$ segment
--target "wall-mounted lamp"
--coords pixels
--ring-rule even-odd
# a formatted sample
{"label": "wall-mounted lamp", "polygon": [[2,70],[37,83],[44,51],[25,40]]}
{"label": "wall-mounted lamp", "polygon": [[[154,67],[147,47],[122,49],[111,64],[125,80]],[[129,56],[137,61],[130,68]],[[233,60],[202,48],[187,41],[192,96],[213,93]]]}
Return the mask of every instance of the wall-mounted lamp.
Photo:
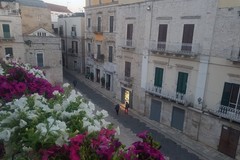
{"label": "wall-mounted lamp", "polygon": [[151,10],[151,6],[148,6],[147,9],[147,11],[150,11]]}

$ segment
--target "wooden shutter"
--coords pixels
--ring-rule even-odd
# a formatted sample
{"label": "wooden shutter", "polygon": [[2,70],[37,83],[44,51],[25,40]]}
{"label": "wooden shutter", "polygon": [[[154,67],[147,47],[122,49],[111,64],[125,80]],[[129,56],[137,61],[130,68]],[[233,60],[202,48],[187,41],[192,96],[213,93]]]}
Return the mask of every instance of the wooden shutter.
{"label": "wooden shutter", "polygon": [[160,24],[159,27],[158,38],[158,42],[166,42],[167,34],[167,29],[168,25],[166,24]]}
{"label": "wooden shutter", "polygon": [[187,83],[188,77],[188,73],[180,72],[178,74],[177,90],[178,93],[186,94]]}
{"label": "wooden shutter", "polygon": [[98,26],[97,29],[99,33],[101,30],[101,17],[98,17]]}
{"label": "wooden shutter", "polygon": [[8,24],[3,24],[2,26],[3,28],[4,38],[10,38],[10,28]]}
{"label": "wooden shutter", "polygon": [[113,32],[113,28],[114,16],[110,16],[110,24],[109,28],[110,26],[109,32]]}
{"label": "wooden shutter", "polygon": [[131,73],[131,63],[129,62],[125,62],[125,75],[126,77],[130,77]]}
{"label": "wooden shutter", "polygon": [[113,51],[113,47],[111,46],[109,46],[109,62],[112,62]]}
{"label": "wooden shutter", "polygon": [[229,101],[232,90],[232,84],[230,83],[225,82],[224,86],[223,91],[221,102],[221,105],[228,106],[229,106]]}
{"label": "wooden shutter", "polygon": [[133,30],[133,24],[128,24],[127,27],[127,40],[132,40]]}
{"label": "wooden shutter", "polygon": [[154,86],[161,87],[162,87],[163,75],[163,69],[161,68],[157,68],[156,66],[155,71],[155,77]]}

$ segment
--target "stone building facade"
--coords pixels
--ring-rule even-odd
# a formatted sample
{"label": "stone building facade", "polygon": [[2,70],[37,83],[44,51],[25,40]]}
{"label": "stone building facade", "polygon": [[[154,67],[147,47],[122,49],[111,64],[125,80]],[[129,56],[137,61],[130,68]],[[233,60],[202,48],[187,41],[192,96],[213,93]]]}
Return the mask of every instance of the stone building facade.
{"label": "stone building facade", "polygon": [[52,83],[56,83],[58,84],[63,82],[62,62],[60,38],[53,34],[51,19],[51,14],[45,3],[41,0],[34,0],[36,1],[28,0],[15,0],[20,4],[21,16],[23,32],[22,34],[24,38],[24,43],[26,50],[24,54],[27,63],[31,64],[31,65],[35,66],[35,65],[44,70],[48,79]]}
{"label": "stone building facade", "polygon": [[85,71],[85,47],[84,42],[85,42],[84,38],[85,24],[85,14],[83,13],[75,13],[70,16],[64,16],[59,18],[58,21],[59,30],[59,34],[61,38],[61,42],[63,61],[63,65],[67,68],[69,69],[78,71],[80,73],[84,73]]}
{"label": "stone building facade", "polygon": [[24,56],[25,51],[24,44],[22,36],[22,24],[19,9],[19,3],[14,3],[5,1],[1,1],[0,4],[0,58],[4,58],[8,55],[9,55],[11,59],[16,60],[21,62],[25,62],[25,54]]}
{"label": "stone building facade", "polygon": [[93,83],[97,83],[102,86],[107,90],[114,93],[116,84],[117,84],[116,77],[116,18],[116,7],[119,1],[112,1],[108,0],[100,1],[87,0],[85,9],[86,15],[85,32],[86,64],[86,78],[92,79]]}

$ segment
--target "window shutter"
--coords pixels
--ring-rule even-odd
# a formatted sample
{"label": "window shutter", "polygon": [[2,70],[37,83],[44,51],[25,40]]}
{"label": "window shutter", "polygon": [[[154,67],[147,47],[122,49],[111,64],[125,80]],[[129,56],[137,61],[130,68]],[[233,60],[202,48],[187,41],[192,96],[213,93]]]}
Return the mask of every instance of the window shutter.
{"label": "window shutter", "polygon": [[155,77],[154,86],[161,87],[162,87],[163,75],[163,69],[161,68],[157,68],[156,66],[155,71]]}
{"label": "window shutter", "polygon": [[10,38],[10,28],[8,24],[4,24],[2,25],[4,34],[4,38]]}
{"label": "window shutter", "polygon": [[187,82],[188,77],[188,73],[179,72],[178,75],[177,90],[178,93],[186,94]]}
{"label": "window shutter", "polygon": [[133,28],[133,24],[128,24],[127,27],[127,40],[132,40]]}
{"label": "window shutter", "polygon": [[113,32],[113,28],[114,16],[110,16],[110,28],[109,32]]}
{"label": "window shutter", "polygon": [[223,92],[221,101],[221,105],[228,106],[229,106],[230,95],[232,90],[232,86],[234,86],[230,83],[225,82]]}

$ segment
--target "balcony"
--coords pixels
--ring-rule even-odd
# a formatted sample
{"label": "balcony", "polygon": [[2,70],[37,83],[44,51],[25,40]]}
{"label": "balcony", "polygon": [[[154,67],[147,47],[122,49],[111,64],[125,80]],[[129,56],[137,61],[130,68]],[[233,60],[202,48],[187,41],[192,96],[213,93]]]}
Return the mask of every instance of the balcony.
{"label": "balcony", "polygon": [[19,10],[20,11],[19,9],[9,9],[7,10],[0,10],[0,15],[7,16],[19,16],[20,14]]}
{"label": "balcony", "polygon": [[103,34],[103,28],[100,26],[92,26],[92,32],[94,32],[96,34]]}
{"label": "balcony", "polygon": [[227,59],[233,62],[234,63],[240,63],[240,48],[232,48],[231,50],[231,54],[229,58]]}
{"label": "balcony", "polygon": [[192,95],[188,95],[180,93],[174,91],[170,91],[160,87],[155,86],[152,84],[148,84],[146,88],[146,92],[150,93],[151,94],[159,96],[169,100],[174,101],[177,103],[183,104],[183,105],[187,106],[191,104],[192,100]]}
{"label": "balcony", "polygon": [[123,49],[134,50],[135,48],[133,41],[134,40],[128,40],[124,39],[126,40],[121,40],[121,44],[120,45]]}
{"label": "balcony", "polygon": [[124,78],[120,79],[120,83],[124,85],[126,87],[131,88],[132,87],[134,78],[132,77],[127,77],[125,76]]}
{"label": "balcony", "polygon": [[0,42],[14,42],[15,40],[15,38],[10,36],[10,32],[8,36],[0,37]]}
{"label": "balcony", "polygon": [[199,53],[200,55],[200,44],[180,43],[161,42],[152,41],[151,41],[149,45],[149,49],[152,53],[157,54],[155,53],[167,55],[179,56],[192,57],[196,57]]}
{"label": "balcony", "polygon": [[76,31],[71,31],[71,35],[72,37],[76,37],[77,35],[76,36]]}
{"label": "balcony", "polygon": [[104,62],[104,58],[105,58],[104,54],[97,54],[97,61],[100,62]]}
{"label": "balcony", "polygon": [[231,121],[239,122],[240,124],[240,110],[235,108],[230,107],[221,105],[222,104],[218,104],[215,110],[209,110],[210,112],[211,113],[218,116],[222,118],[229,119]]}

